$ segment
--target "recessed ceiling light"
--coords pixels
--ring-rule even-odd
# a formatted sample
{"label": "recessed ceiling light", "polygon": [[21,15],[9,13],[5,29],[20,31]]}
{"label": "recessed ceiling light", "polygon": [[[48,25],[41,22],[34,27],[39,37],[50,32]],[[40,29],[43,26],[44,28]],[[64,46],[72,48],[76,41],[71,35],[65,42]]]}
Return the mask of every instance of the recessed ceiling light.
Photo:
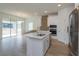
{"label": "recessed ceiling light", "polygon": [[58,3],[58,7],[61,7],[63,5],[59,4]]}
{"label": "recessed ceiling light", "polygon": [[47,13],[49,11],[44,11],[44,13]]}

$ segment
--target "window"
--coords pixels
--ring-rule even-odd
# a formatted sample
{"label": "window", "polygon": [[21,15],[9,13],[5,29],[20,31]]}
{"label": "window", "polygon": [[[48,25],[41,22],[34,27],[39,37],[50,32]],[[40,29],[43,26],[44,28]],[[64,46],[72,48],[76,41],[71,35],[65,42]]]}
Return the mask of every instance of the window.
{"label": "window", "polygon": [[2,27],[5,28],[13,28],[13,24],[7,23],[2,23]]}
{"label": "window", "polygon": [[29,31],[33,30],[33,23],[31,21],[28,25],[28,29]]}

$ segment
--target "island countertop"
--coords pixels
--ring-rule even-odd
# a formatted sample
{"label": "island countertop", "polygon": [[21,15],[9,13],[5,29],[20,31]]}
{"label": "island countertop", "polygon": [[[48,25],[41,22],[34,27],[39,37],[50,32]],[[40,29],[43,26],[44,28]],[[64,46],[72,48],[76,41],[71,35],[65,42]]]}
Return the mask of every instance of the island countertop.
{"label": "island countertop", "polygon": [[[23,35],[26,37],[38,39],[43,39],[44,38],[52,32],[46,31],[40,31],[39,33],[37,32],[30,33]],[[42,36],[37,35],[40,33],[41,34],[45,34]]]}

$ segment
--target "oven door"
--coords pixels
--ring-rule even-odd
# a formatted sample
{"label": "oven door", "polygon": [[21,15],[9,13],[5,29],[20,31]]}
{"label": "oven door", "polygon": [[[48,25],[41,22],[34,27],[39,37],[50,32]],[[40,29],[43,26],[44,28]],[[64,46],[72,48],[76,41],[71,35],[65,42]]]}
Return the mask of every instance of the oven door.
{"label": "oven door", "polygon": [[57,29],[50,29],[50,31],[52,34],[53,35],[57,35]]}

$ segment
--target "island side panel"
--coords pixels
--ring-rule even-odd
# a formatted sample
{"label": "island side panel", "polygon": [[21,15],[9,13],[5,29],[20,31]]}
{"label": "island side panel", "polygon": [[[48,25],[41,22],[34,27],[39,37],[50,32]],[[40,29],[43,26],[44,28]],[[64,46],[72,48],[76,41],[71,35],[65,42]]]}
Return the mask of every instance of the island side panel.
{"label": "island side panel", "polygon": [[26,50],[27,48],[26,52],[27,56],[43,56],[44,55],[43,50],[43,40],[32,38],[27,38],[26,41],[27,42],[26,47],[27,47]]}

